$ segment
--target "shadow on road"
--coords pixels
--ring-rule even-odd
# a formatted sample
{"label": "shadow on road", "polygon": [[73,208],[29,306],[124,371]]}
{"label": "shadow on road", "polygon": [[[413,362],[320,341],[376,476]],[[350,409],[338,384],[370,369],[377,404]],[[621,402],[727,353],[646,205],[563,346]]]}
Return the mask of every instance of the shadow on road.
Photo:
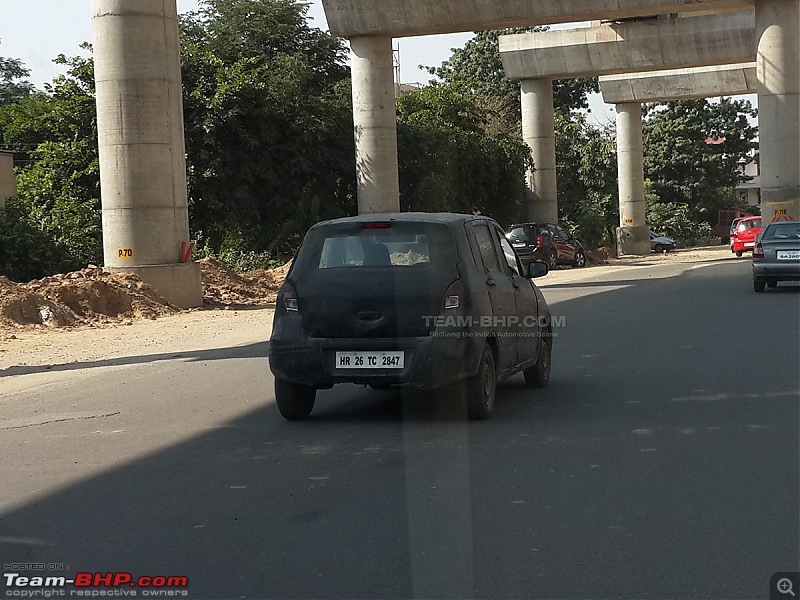
{"label": "shadow on road", "polygon": [[[440,402],[438,394],[402,389],[380,391],[345,385],[320,393],[311,421],[284,423],[271,403],[184,442],[144,455],[1,515],[0,553],[6,563],[68,563],[73,570],[189,576],[189,598],[488,598],[493,597],[566,598],[761,597],[772,573],[798,564],[798,528],[798,480],[798,311],[793,291],[765,298],[748,289],[745,270],[734,279],[725,271],[709,267],[680,280],[655,280],[553,305],[568,323],[555,344],[552,385],[537,391],[526,387],[519,376],[499,386],[496,416],[485,422],[466,422],[457,403]],[[192,353],[131,357],[65,368],[84,368],[184,358],[197,361],[266,355],[267,344]],[[35,436],[28,430],[5,434],[9,450],[24,446],[29,454],[8,454],[2,468],[23,468],[47,450],[51,435]],[[745,361],[731,344],[732,327],[740,339],[761,339],[768,330],[781,354],[749,352]],[[75,424],[62,424],[53,434],[80,437]],[[762,300],[775,300],[772,314],[760,309]]]}
{"label": "shadow on road", "polygon": [[132,356],[83,362],[77,362],[48,365],[19,365],[0,370],[0,377],[8,377],[18,375],[80,370],[86,369],[143,364],[174,360],[197,361],[205,361],[224,360],[267,356],[269,351],[269,342],[265,341],[248,345],[214,349]]}

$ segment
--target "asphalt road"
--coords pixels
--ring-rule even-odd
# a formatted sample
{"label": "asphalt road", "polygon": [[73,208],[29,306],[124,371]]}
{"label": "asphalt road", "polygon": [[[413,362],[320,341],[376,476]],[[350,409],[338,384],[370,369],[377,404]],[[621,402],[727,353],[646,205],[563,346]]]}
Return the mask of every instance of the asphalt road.
{"label": "asphalt road", "polygon": [[684,266],[663,265],[591,281],[547,286],[545,293],[555,314],[567,317],[555,345],[551,386],[543,390],[528,390],[519,376],[500,385],[496,415],[487,422],[465,422],[457,407],[433,395],[406,390],[376,391],[350,386],[321,392],[311,421],[284,423],[273,404],[266,343],[179,355],[156,355],[50,369],[48,383],[6,399],[0,445],[0,555],[5,563],[57,563],[47,574],[120,571],[141,575],[188,576],[190,598],[769,598],[769,579],[774,572],[797,570],[800,559],[800,286],[786,285],[763,294],[752,293],[748,261],[729,260],[668,278]]}

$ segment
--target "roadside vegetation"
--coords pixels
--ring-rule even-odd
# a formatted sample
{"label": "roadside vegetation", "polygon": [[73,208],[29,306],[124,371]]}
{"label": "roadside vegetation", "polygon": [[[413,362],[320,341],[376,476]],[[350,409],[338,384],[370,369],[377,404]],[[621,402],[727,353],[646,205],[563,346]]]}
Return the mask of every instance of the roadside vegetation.
{"label": "roadside vegetation", "polygon": [[[289,259],[312,223],[357,212],[349,71],[345,43],[310,25],[306,5],[296,0],[204,0],[200,11],[182,16],[182,59],[190,224],[198,243],[196,255],[221,259],[241,271],[275,267]],[[61,55],[54,60],[66,67],[66,73],[37,91],[26,79],[31,74],[19,60],[0,57],[0,148],[14,152],[20,194],[0,212],[0,273],[20,282],[103,263],[93,66],[91,58]],[[474,206],[504,224],[524,219],[524,170],[532,159],[521,138],[518,85],[503,76],[497,37],[510,31],[479,33],[439,67],[428,67],[436,83],[397,99],[401,209],[469,212]],[[648,217],[652,229],[686,242],[704,242],[719,209],[743,206],[734,188],[741,179],[737,166],[757,149],[754,110],[746,100],[668,102],[645,107],[645,167],[648,180]],[[560,216],[589,247],[610,246],[618,222],[616,156],[612,118],[587,112],[587,95],[598,88],[594,79],[555,82]]]}

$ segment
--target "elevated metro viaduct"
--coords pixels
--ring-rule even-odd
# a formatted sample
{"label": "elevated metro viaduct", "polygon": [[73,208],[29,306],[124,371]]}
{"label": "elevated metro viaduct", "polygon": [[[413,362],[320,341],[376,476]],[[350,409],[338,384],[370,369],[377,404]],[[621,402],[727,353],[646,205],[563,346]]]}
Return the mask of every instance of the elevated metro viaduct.
{"label": "elevated metro viaduct", "polygon": [[[553,97],[552,80],[667,69],[687,68],[751,61],[755,59],[755,20],[752,12],[686,18],[679,16],[632,22],[599,24],[588,28],[540,32],[501,36],[499,45],[506,76],[521,83],[523,139],[532,150],[534,168],[526,174],[528,211],[531,221],[555,222],[558,218]],[[624,254],[645,254],[650,252],[649,229],[645,221],[644,187],[642,169],[641,105],[637,103],[619,103],[617,109],[620,210],[620,227],[618,231],[618,248]]]}
{"label": "elevated metro viaduct", "polygon": [[[800,116],[800,68],[798,64],[800,29],[800,0],[542,0],[536,3],[524,0],[322,0],[332,34],[350,39],[352,59],[354,116],[359,212],[399,211],[396,123],[392,69],[392,37],[397,37],[585,21],[614,20],[671,13],[744,11],[755,8],[758,51],[764,193],[767,200],[790,203],[788,210],[795,211],[800,180],[800,165],[797,130]],[[176,0],[91,0],[97,95],[105,263],[109,268],[133,271],[150,283],[169,300],[183,306],[195,306],[201,303],[199,271],[181,249],[189,242]],[[795,145],[780,143],[789,126]]]}
{"label": "elevated metro viaduct", "polygon": [[[600,77],[600,87],[605,103],[616,104],[619,185],[620,199],[620,227],[618,231],[618,249],[624,253],[650,253],[649,236],[644,241],[644,246],[640,246],[641,241],[633,237],[635,233],[631,227],[635,219],[645,219],[644,188],[644,161],[642,137],[642,103],[749,94],[758,91],[755,62],[721,67],[706,67]],[[647,234],[649,228],[642,233]]]}

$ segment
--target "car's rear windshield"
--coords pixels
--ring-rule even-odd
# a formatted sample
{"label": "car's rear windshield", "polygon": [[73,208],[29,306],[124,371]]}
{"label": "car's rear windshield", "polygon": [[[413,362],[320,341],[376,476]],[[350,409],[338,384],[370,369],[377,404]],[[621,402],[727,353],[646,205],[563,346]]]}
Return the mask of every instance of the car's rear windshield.
{"label": "car's rear windshield", "polygon": [[761,227],[762,223],[760,219],[754,220],[744,220],[739,223],[737,227],[738,230],[741,231],[752,228]]}
{"label": "car's rear windshield", "polygon": [[800,222],[786,222],[782,223],[772,223],[766,228],[762,236],[762,240],[779,239],[800,239]]}
{"label": "car's rear windshield", "polygon": [[335,224],[313,230],[303,245],[298,261],[309,267],[321,270],[371,268],[420,268],[434,264],[455,264],[457,256],[453,234],[447,226],[433,223],[389,222],[382,225],[366,225],[362,223]]}
{"label": "car's rear windshield", "polygon": [[507,233],[507,238],[512,242],[520,242],[529,243],[536,234],[535,228],[530,225],[521,225],[519,226],[513,226]]}

